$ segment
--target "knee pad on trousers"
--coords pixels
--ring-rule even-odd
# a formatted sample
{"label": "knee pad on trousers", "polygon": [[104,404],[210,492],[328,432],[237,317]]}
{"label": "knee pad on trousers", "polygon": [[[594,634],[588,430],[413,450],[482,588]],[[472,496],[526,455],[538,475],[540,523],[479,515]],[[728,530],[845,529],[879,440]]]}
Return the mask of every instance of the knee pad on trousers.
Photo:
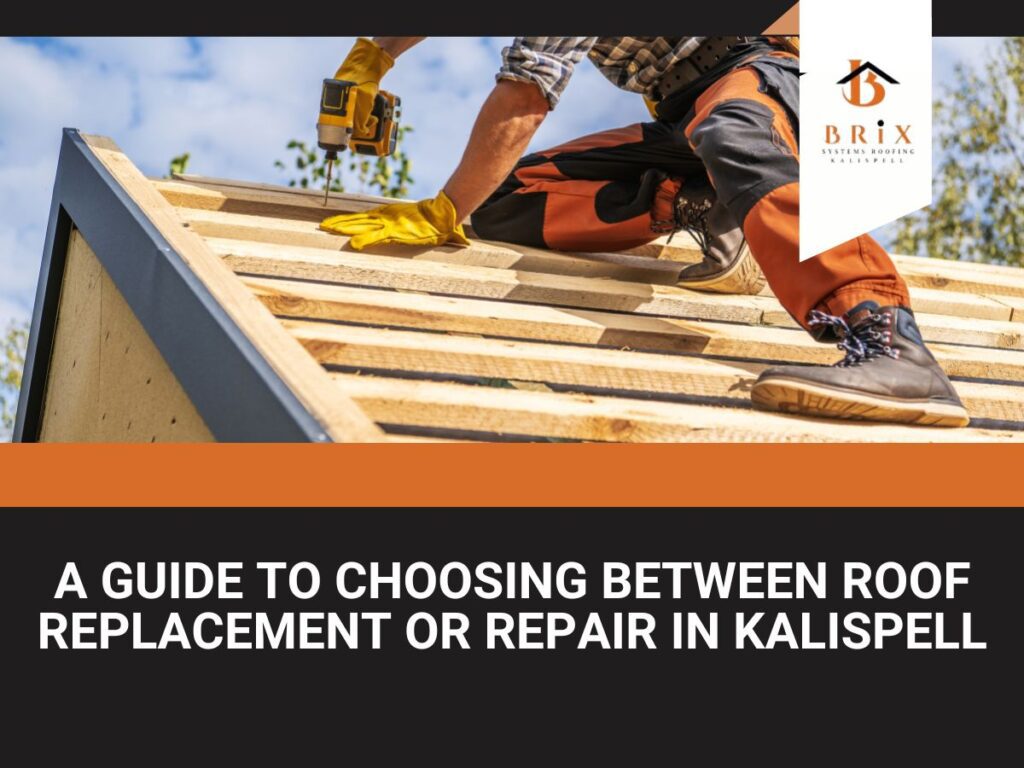
{"label": "knee pad on trousers", "polygon": [[725,103],[715,108],[689,135],[695,151],[704,163],[719,195],[737,221],[744,221],[751,208],[763,197],[776,189],[799,179],[799,163],[791,148],[785,142],[774,125],[775,115],[768,107],[751,101],[738,100]]}

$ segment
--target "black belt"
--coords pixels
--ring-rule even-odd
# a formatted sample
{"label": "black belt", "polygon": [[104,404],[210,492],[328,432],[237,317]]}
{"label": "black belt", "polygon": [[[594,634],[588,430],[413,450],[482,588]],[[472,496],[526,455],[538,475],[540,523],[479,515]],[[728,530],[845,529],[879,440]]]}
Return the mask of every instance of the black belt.
{"label": "black belt", "polygon": [[750,41],[751,37],[725,36],[707,37],[695,51],[663,75],[654,90],[655,101],[659,101],[693,83],[716,66],[736,47]]}

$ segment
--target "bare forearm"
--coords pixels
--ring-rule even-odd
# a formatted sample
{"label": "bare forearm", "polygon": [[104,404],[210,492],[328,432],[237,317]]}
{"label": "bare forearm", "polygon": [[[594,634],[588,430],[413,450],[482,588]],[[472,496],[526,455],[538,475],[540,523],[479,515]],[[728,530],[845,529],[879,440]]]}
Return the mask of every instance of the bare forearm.
{"label": "bare forearm", "polygon": [[492,194],[513,169],[524,152],[549,110],[548,102],[534,84],[516,81],[502,80],[495,87],[482,107],[474,125],[470,138],[459,165],[445,186],[444,191],[455,205],[458,221],[463,221]]}
{"label": "bare forearm", "polygon": [[425,39],[425,37],[376,37],[372,39],[380,48],[389,54],[392,58],[396,58],[406,51]]}

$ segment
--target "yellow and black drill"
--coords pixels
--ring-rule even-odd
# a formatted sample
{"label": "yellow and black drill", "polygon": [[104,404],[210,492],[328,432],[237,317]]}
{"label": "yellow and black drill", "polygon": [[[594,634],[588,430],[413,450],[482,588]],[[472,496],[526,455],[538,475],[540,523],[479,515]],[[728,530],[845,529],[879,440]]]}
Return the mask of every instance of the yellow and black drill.
{"label": "yellow and black drill", "polygon": [[378,157],[393,154],[397,140],[401,101],[395,94],[380,90],[376,95],[372,115],[377,118],[374,134],[370,135],[354,135],[355,82],[328,78],[323,81],[323,85],[317,126],[318,146],[326,151],[328,166],[324,203],[326,207],[329,193],[333,164],[339,153],[351,147],[354,152]]}

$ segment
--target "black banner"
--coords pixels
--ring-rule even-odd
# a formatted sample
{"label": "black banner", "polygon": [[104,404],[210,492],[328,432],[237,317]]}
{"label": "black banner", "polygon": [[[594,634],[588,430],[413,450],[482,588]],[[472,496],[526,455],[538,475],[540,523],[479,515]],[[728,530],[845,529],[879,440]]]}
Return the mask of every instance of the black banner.
{"label": "black banner", "polygon": [[[294,9],[272,4],[250,5],[241,10],[237,3],[181,0],[169,11],[140,12],[138,3],[105,2],[102,14],[88,4],[59,2],[38,6],[21,5],[6,12],[2,26],[7,34],[40,35],[333,35],[501,35],[505,34],[638,35],[690,34],[758,34],[794,5],[793,0],[733,0],[717,3],[682,3],[665,0],[649,0],[640,7],[618,4],[553,3],[540,0],[522,0],[502,4],[449,0],[445,3],[317,4]],[[1024,34],[1020,6],[994,0],[980,0],[967,4],[950,0],[933,0],[933,35],[938,36],[1008,36]],[[836,3],[836,23],[841,25],[843,17],[859,13],[857,5]]]}
{"label": "black banner", "polygon": [[[919,749],[993,749],[1009,740],[1020,712],[994,695],[1021,682],[1020,516],[1006,511],[754,510],[501,510],[213,510],[25,511],[4,514],[3,637],[9,724],[16,740],[40,743],[59,721],[59,751],[106,732],[110,739],[178,731],[192,741],[204,733],[233,734],[251,748],[283,727],[310,734],[307,746],[338,738],[338,749],[369,749],[382,763],[444,733],[459,747],[487,733],[576,734],[582,751],[631,748],[619,735],[649,733],[633,754],[675,754],[687,729],[727,733],[740,716],[752,740],[721,743],[721,759],[739,755],[782,728],[796,750],[827,734],[855,753],[877,738],[916,728],[929,730]],[[711,613],[719,614],[717,648],[697,629],[689,646],[688,621],[708,628]],[[843,596],[846,567],[859,585],[851,597]],[[627,594],[605,597],[607,574]],[[377,563],[379,596],[370,598],[372,563]],[[655,621],[648,648],[644,615]],[[740,648],[736,639],[743,622],[749,625]],[[336,571],[346,569],[341,596]],[[989,735],[977,742],[979,724]]]}

